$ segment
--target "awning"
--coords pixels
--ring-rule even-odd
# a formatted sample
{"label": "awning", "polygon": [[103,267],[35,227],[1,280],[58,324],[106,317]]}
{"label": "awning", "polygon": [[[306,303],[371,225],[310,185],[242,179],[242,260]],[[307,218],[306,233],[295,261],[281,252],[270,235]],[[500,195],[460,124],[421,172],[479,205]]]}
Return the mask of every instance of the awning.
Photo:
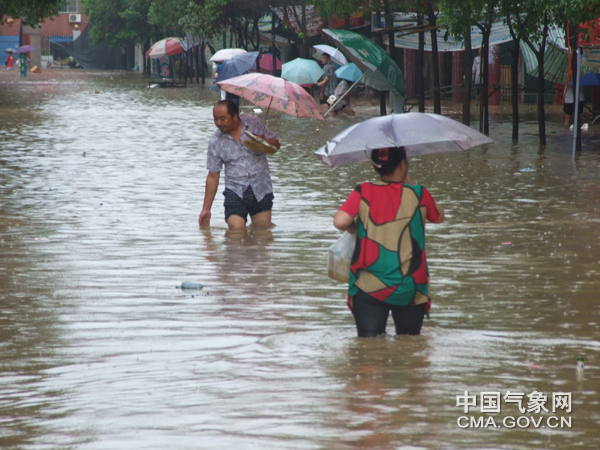
{"label": "awning", "polygon": [[186,51],[201,44],[202,40],[203,39],[199,36],[195,36],[190,32],[188,32],[184,38],[180,38],[180,41],[184,50],[185,51]]}
{"label": "awning", "polygon": [[[492,24],[491,32],[489,42],[490,46],[502,44],[513,40],[508,26],[500,20]],[[456,41],[452,36],[448,36],[446,41],[444,38],[445,34],[445,30],[440,30],[436,33],[437,37],[438,51],[442,52],[449,51],[464,51],[464,41]],[[419,46],[419,38],[418,33],[403,36],[401,31],[394,36],[395,43],[395,47],[418,50]],[[550,28],[550,34],[548,41],[561,48],[566,50],[563,33],[558,27],[554,26]],[[476,49],[481,47],[483,43],[483,36],[480,29],[475,26],[471,28],[471,48]],[[425,51],[432,51],[431,46],[431,32],[425,32]],[[416,22],[411,25],[417,26]]]}

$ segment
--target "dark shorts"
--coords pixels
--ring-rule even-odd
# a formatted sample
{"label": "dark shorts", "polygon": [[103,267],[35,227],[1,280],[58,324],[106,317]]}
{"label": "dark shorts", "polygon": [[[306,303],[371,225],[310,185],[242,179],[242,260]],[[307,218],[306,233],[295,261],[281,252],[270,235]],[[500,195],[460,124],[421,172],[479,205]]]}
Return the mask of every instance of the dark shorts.
{"label": "dark shorts", "polygon": [[232,215],[237,215],[247,220],[248,215],[253,216],[259,213],[272,210],[274,196],[272,193],[268,194],[259,202],[257,200],[250,185],[243,193],[243,198],[241,198],[231,190],[226,188],[223,194],[225,198],[224,202],[225,212],[225,221]]}
{"label": "dark shorts", "polygon": [[330,97],[326,97],[328,98],[324,98],[323,100],[320,100],[320,104],[328,104],[326,105],[330,106],[328,102],[327,103],[327,99]]}
{"label": "dark shorts", "polygon": [[[575,110],[575,104],[573,103],[565,103],[563,106],[563,110],[565,114],[569,115],[573,115],[573,114]],[[584,109],[585,103],[581,101],[580,100],[579,106],[579,110],[580,114],[582,114]]]}

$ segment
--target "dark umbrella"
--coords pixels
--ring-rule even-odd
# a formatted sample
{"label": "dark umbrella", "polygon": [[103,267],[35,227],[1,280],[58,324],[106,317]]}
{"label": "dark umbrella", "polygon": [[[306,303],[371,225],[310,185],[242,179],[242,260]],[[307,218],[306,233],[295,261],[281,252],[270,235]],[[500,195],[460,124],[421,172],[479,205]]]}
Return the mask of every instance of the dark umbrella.
{"label": "dark umbrella", "polygon": [[255,62],[258,56],[259,52],[249,52],[237,55],[224,63],[219,72],[216,81],[218,82],[239,76],[247,72],[254,67]]}
{"label": "dark umbrella", "polygon": [[[599,86],[600,84],[600,74],[588,73],[580,77],[580,86]],[[569,82],[570,85],[572,85],[572,82]]]}
{"label": "dark umbrella", "polygon": [[28,53],[35,49],[34,48],[34,47],[30,45],[23,45],[25,46],[21,46],[18,50],[18,53]]}

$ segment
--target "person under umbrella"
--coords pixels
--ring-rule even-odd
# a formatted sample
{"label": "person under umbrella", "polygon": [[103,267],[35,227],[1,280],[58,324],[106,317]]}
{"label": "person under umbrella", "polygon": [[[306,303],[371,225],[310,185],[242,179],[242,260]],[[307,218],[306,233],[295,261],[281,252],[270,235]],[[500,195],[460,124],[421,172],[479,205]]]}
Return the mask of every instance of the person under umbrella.
{"label": "person under umbrella", "polygon": [[[338,85],[334,92],[335,100],[331,103],[330,115],[334,116],[341,112],[354,116],[355,112],[350,106],[349,95],[356,85],[358,81],[362,78],[362,73],[354,63],[349,63],[336,70],[335,74],[339,81]],[[351,87],[350,83],[353,83]]]}
{"label": "person under umbrella", "polygon": [[330,107],[328,100],[333,95],[338,84],[338,80],[335,74],[336,68],[333,63],[329,54],[323,53],[321,59],[323,66],[324,74],[316,84],[320,89],[320,93],[319,97],[320,101],[320,106],[322,113],[326,113]]}
{"label": "person under umbrella", "polygon": [[216,128],[208,144],[207,163],[208,173],[202,210],[198,219],[200,227],[210,226],[211,208],[218,188],[221,169],[225,168],[225,189],[224,193],[225,220],[230,230],[245,230],[248,214],[253,225],[266,227],[271,225],[271,213],[274,195],[266,154],[252,151],[243,143],[248,138],[246,131],[263,139],[278,150],[280,146],[279,139],[258,117],[246,114],[240,114],[237,104],[230,100],[221,100],[213,107],[213,117]]}
{"label": "person under umbrella", "polygon": [[353,314],[359,337],[374,337],[385,333],[388,318],[391,311],[397,334],[418,335],[431,304],[429,289],[429,273],[425,250],[425,222],[440,223],[444,221],[444,211],[425,187],[413,183],[408,174],[408,161],[403,147],[373,149],[369,158],[380,177],[378,181],[360,183],[334,215],[334,225],[337,229],[356,234],[356,246],[350,267],[348,294],[348,305]]}
{"label": "person under umbrella", "polygon": [[[216,79],[217,83],[239,76],[246,73],[254,67],[257,58],[260,52],[248,52],[246,53],[241,53],[234,56],[230,59],[222,63],[218,68],[218,75]],[[239,106],[240,97],[236,95],[221,90],[221,100],[231,100]]]}

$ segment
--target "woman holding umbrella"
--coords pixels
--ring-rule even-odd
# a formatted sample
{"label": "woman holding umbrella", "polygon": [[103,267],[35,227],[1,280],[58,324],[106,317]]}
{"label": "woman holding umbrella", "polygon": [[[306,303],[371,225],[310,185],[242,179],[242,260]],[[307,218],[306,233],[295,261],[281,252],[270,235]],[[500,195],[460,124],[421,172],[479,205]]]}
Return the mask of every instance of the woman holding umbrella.
{"label": "woman holding umbrella", "polygon": [[424,186],[413,184],[408,174],[408,162],[404,147],[373,149],[370,159],[381,181],[363,183],[357,186],[334,216],[334,226],[340,230],[357,234],[356,245],[351,264],[348,294],[348,304],[354,316],[359,337],[374,337],[385,333],[388,316],[391,310],[397,334],[419,335],[424,317],[432,303],[429,296],[429,276],[425,251],[425,220],[438,224],[444,221],[444,212]]}

